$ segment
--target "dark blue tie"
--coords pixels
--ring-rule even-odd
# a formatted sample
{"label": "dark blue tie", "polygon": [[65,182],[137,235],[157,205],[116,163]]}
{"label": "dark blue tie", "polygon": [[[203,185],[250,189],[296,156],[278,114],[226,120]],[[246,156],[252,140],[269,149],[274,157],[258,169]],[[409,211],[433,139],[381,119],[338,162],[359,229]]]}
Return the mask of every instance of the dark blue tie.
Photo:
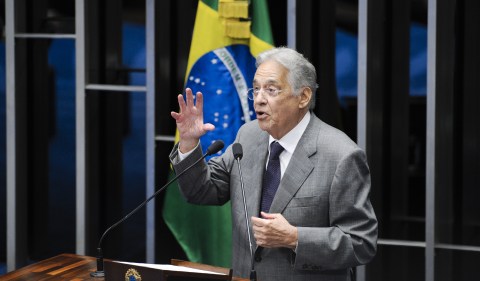
{"label": "dark blue tie", "polygon": [[264,175],[263,182],[262,196],[261,207],[261,211],[265,212],[269,212],[270,207],[272,203],[274,197],[279,185],[281,177],[281,173],[279,156],[284,149],[278,142],[275,141],[270,144],[270,154],[268,163],[267,168]]}

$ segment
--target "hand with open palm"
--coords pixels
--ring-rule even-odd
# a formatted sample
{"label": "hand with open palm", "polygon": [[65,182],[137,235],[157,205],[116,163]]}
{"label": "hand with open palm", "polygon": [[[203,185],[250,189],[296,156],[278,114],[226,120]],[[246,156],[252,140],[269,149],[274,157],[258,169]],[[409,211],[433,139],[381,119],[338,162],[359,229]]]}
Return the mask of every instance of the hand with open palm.
{"label": "hand with open palm", "polygon": [[201,92],[197,92],[195,100],[191,88],[186,88],[186,97],[185,101],[183,95],[178,95],[179,113],[172,111],[171,115],[176,121],[177,128],[179,133],[179,148],[182,153],[188,152],[195,148],[198,145],[200,137],[206,133],[215,129],[215,125],[208,123],[204,124],[203,115],[203,95]]}

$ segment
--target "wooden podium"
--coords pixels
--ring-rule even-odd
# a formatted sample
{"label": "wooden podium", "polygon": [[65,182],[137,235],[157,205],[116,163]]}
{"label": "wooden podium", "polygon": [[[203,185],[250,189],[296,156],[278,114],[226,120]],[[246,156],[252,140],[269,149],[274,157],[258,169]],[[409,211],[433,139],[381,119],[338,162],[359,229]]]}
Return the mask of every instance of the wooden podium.
{"label": "wooden podium", "polygon": [[[129,280],[156,281],[223,281],[221,280],[228,281],[232,280],[232,270],[195,263],[194,263],[175,260],[171,263],[179,269],[184,268],[187,270],[181,270],[159,269],[131,264],[108,261],[104,261],[105,277],[105,281]],[[189,269],[197,270],[194,272],[187,269]],[[131,280],[128,276],[134,277]],[[205,271],[202,273],[199,271]]]}
{"label": "wooden podium", "polygon": [[[52,281],[61,280],[84,281],[82,280],[101,281],[105,279],[91,277],[90,273],[96,271],[96,258],[87,256],[83,256],[72,254],[62,254],[57,256],[47,259],[0,276],[0,280],[4,281],[37,280],[47,280]],[[154,269],[152,273],[150,270],[142,276],[142,281],[147,281],[151,280],[160,281],[180,281],[189,280],[193,281],[214,280],[222,280],[222,276],[230,271],[229,269],[184,261],[172,260],[172,264],[182,266],[203,270],[217,272],[223,274],[218,276],[209,274],[200,276],[195,274],[183,272],[164,272]],[[107,276],[107,280],[117,280],[124,281],[126,272],[123,271],[124,267],[110,261],[106,260],[105,265],[106,273],[112,276]],[[230,272],[230,280],[239,281],[247,281],[247,279],[232,277]],[[125,264],[129,270],[132,266]],[[146,272],[142,266],[141,272]],[[157,279],[158,276],[164,279]]]}

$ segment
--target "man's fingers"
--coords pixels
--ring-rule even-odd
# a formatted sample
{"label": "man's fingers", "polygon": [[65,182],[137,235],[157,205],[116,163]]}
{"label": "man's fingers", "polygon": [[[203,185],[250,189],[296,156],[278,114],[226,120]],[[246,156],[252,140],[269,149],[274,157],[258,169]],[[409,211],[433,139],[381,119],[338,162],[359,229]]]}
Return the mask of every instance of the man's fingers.
{"label": "man's fingers", "polygon": [[203,94],[201,92],[197,92],[196,97],[196,106],[199,111],[199,112],[203,112]]}
{"label": "man's fingers", "polygon": [[178,119],[180,116],[180,114],[176,112],[172,111],[171,114],[171,115],[175,120],[179,120]]}
{"label": "man's fingers", "polygon": [[181,112],[179,113],[185,112],[186,105],[185,102],[184,98],[182,94],[179,94],[177,97],[178,102],[180,110],[179,112]]}
{"label": "man's fingers", "polygon": [[264,225],[263,219],[257,217],[253,217],[251,218],[252,220],[252,225],[257,226],[259,227]]}
{"label": "man's fingers", "polygon": [[186,101],[187,107],[193,107],[195,106],[194,102],[194,98],[191,90],[190,89],[186,89],[188,90],[186,93]]}
{"label": "man's fingers", "polygon": [[214,125],[210,123],[207,123],[203,125],[203,129],[206,131],[212,131],[216,128],[215,127]]}
{"label": "man's fingers", "polygon": [[262,218],[267,219],[275,219],[277,216],[277,214],[263,212],[262,210],[261,214]]}

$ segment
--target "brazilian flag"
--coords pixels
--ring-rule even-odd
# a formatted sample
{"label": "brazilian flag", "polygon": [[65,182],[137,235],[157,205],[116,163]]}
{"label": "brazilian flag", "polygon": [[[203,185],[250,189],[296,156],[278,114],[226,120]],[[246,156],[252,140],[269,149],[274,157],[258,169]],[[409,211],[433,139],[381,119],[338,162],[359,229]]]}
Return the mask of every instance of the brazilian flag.
{"label": "brazilian flag", "polygon": [[[247,99],[246,90],[252,87],[252,82],[255,71],[255,57],[261,52],[273,47],[273,42],[266,0],[200,0],[198,6],[185,79],[185,86],[191,88],[194,94],[199,91],[204,94],[204,122],[214,124],[216,128],[202,137],[201,141],[204,152],[214,140],[221,139],[227,146],[233,142],[240,125],[255,119],[255,115],[252,102]],[[190,261],[226,267],[231,267],[231,203],[220,206],[200,206],[188,204],[181,195],[176,185],[172,185],[167,190],[164,203],[163,216],[166,223],[186,253]]]}

